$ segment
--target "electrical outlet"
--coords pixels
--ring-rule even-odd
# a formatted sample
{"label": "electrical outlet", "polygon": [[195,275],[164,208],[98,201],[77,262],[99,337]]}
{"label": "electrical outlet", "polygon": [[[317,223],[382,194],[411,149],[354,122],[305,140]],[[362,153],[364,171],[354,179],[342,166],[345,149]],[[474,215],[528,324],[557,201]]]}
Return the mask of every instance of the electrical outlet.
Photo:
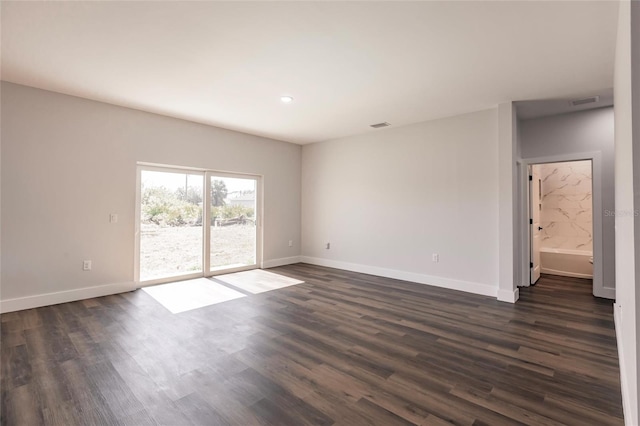
{"label": "electrical outlet", "polygon": [[92,267],[92,261],[90,260],[84,260],[83,263],[83,271],[90,271]]}
{"label": "electrical outlet", "polygon": [[432,256],[432,261],[436,263],[440,262],[439,261],[439,254],[435,253],[433,253]]}
{"label": "electrical outlet", "polygon": [[326,243],[326,247],[324,248],[329,249],[330,249],[330,243],[328,243],[330,242]]}
{"label": "electrical outlet", "polygon": [[293,240],[289,240],[288,245],[289,247],[293,247]]}

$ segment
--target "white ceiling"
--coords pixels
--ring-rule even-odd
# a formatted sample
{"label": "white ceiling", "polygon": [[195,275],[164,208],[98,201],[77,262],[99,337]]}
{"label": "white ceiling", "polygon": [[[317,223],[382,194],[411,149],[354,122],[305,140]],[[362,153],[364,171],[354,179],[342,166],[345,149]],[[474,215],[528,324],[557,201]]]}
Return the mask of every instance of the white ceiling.
{"label": "white ceiling", "polygon": [[[8,81],[302,144],[373,131],[368,125],[386,120],[396,126],[487,108],[506,101],[587,96],[612,86],[618,2],[610,2],[282,2],[1,2],[2,79]],[[296,98],[291,104],[280,103],[279,96],[286,94]]]}

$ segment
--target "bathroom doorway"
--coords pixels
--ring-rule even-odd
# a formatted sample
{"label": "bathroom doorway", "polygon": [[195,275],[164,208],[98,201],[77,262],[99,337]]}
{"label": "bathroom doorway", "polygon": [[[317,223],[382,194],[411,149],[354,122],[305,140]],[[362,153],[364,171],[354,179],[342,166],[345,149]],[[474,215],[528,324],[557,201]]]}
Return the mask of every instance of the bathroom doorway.
{"label": "bathroom doorway", "polygon": [[582,160],[529,164],[529,253],[530,285],[535,284],[542,274],[594,280],[594,214],[593,163],[591,159]]}

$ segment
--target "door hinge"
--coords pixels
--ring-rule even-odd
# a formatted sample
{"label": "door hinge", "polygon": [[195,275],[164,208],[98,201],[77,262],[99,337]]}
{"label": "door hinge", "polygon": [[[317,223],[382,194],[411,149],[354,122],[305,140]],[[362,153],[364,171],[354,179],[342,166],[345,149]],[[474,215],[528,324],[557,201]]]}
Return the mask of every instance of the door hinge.
{"label": "door hinge", "polygon": [[530,268],[533,268],[534,265],[533,262],[530,262]]}
{"label": "door hinge", "polygon": [[532,175],[529,175],[529,181],[532,181],[533,179]]}
{"label": "door hinge", "polygon": [[533,224],[533,219],[530,218],[529,221],[530,224]]}

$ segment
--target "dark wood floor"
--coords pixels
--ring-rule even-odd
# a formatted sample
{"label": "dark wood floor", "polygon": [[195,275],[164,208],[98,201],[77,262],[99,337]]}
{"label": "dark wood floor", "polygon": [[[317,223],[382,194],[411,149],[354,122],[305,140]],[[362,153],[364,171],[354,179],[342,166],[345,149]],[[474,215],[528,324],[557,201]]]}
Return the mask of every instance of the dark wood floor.
{"label": "dark wood floor", "polygon": [[301,264],[272,269],[279,273],[307,281],[299,285],[174,315],[141,291],[1,315],[2,424],[11,425],[139,425],[156,424],[179,425],[435,425],[452,423],[469,425],[538,424],[600,425],[622,424],[619,372],[611,302],[591,297],[589,281],[544,276],[535,287],[522,290],[519,303],[512,305],[490,298],[400,281]]}

